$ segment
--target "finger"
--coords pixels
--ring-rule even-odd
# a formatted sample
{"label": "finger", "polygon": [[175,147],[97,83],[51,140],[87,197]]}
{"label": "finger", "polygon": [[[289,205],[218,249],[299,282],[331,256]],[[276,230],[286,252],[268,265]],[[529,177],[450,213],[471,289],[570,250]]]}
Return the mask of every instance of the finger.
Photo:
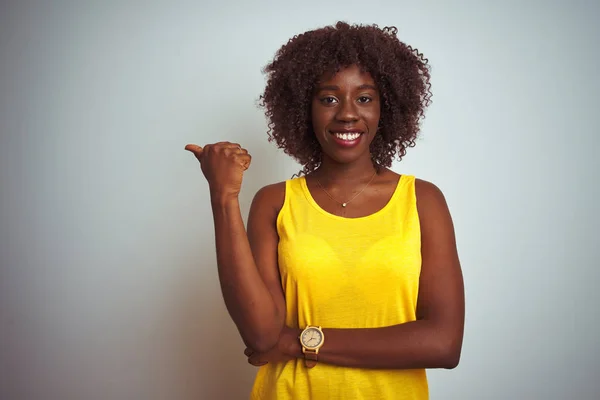
{"label": "finger", "polygon": [[248,154],[240,154],[236,156],[236,158],[240,165],[246,170],[248,169],[251,163],[251,156]]}
{"label": "finger", "polygon": [[228,151],[232,152],[236,154],[248,154],[248,151],[240,146],[236,145],[234,148],[233,146],[227,147]]}
{"label": "finger", "polygon": [[223,152],[226,156],[235,155],[233,156],[242,155],[248,154],[247,150],[241,148],[235,147],[225,147],[227,148],[223,148]]}
{"label": "finger", "polygon": [[227,142],[228,141],[224,141],[222,142],[218,142],[213,145],[216,149],[222,149],[220,150],[228,149],[232,149],[241,148],[241,145],[237,143]]}
{"label": "finger", "polygon": [[202,147],[195,144],[189,144],[185,146],[185,150],[186,150],[198,155],[202,155],[203,151],[203,149]]}
{"label": "finger", "polygon": [[259,366],[264,365],[268,362],[265,361],[260,359],[261,354],[259,353],[254,352],[249,358],[248,356],[248,362],[253,365],[255,366]]}
{"label": "finger", "polygon": [[222,150],[226,150],[226,153],[241,154],[247,154],[247,150],[243,149],[240,144],[234,143],[228,143],[222,146]]}
{"label": "finger", "polygon": [[267,362],[264,362],[260,363],[254,363],[251,365],[258,367],[264,366],[265,365],[269,363]]}
{"label": "finger", "polygon": [[226,147],[232,144],[231,142],[227,141],[222,141],[214,143],[215,146],[220,147]]}
{"label": "finger", "polygon": [[264,361],[257,360],[251,357],[249,358],[248,359],[248,363],[254,366],[260,367],[261,366],[268,364],[268,362]]}

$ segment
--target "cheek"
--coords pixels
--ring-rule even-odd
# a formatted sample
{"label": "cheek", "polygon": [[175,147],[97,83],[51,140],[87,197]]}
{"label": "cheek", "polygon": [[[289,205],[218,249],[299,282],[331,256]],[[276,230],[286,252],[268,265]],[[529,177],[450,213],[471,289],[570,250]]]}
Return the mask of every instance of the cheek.
{"label": "cheek", "polygon": [[328,125],[329,118],[328,120],[327,116],[323,113],[312,113],[311,117],[313,130],[316,135],[319,136],[323,133]]}
{"label": "cheek", "polygon": [[369,115],[368,120],[369,127],[372,132],[376,131],[379,126],[381,115],[379,111],[380,110],[375,110]]}
{"label": "cheek", "polygon": [[379,101],[378,100],[376,108],[373,111],[373,119],[374,123],[378,126],[381,118],[381,105]]}
{"label": "cheek", "polygon": [[320,114],[317,110],[316,106],[313,101],[313,103],[311,109],[310,118],[311,116],[311,123],[314,131],[317,132],[322,124],[321,122],[321,118]]}

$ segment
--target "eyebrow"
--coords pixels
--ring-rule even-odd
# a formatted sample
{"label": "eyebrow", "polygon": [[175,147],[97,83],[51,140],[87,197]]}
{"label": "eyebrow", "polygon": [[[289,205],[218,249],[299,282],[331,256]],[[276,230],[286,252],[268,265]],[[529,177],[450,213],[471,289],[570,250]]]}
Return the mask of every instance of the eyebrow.
{"label": "eyebrow", "polygon": [[[333,91],[340,90],[339,86],[333,85],[322,85],[324,86],[319,86],[315,89],[318,91],[331,90]],[[360,90],[370,89],[376,91],[378,91],[377,90],[376,86],[369,84],[364,84],[359,86],[357,89]]]}

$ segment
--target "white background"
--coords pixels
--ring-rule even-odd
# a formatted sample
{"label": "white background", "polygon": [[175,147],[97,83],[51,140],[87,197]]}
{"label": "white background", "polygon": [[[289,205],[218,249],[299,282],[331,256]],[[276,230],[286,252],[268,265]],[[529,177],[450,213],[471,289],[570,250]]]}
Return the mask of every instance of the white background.
{"label": "white background", "polygon": [[245,214],[253,195],[260,186],[288,178],[300,168],[266,140],[266,123],[255,103],[265,84],[261,69],[293,34],[341,20],[398,26],[400,38],[424,52],[432,64],[433,103],[425,120],[422,138],[395,170],[435,182],[445,193],[454,217],[466,285],[467,319],[461,364],[455,370],[429,372],[432,399],[596,399],[600,398],[599,235],[598,191],[600,31],[598,2],[518,1],[441,2],[425,1],[179,2],[95,1],[2,1],[0,7],[0,263],[0,398],[8,400],[243,399],[248,395],[255,371],[244,359],[243,346],[223,304],[217,280],[211,216],[207,188],[195,159],[182,149],[187,142],[239,141],[255,156],[241,195]]}

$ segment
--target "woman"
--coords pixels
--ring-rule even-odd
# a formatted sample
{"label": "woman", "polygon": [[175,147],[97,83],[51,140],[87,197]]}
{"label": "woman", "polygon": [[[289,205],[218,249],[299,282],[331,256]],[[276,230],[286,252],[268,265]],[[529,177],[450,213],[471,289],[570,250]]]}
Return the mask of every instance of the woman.
{"label": "woman", "polygon": [[252,157],[238,144],[223,142],[202,147],[193,144],[185,147],[197,156],[209,186],[214,217],[219,278],[226,306],[248,348],[245,353],[252,365],[260,366],[252,392],[252,399],[428,399],[426,368],[454,368],[459,362],[464,326],[464,289],[451,218],[441,191],[431,183],[388,170],[395,157],[401,158],[415,141],[423,114],[430,100],[428,64],[418,52],[396,39],[396,29],[340,23],[294,37],[280,49],[272,63],[265,68],[269,79],[261,102],[269,122],[269,138],[304,167],[299,177],[261,188],[252,202],[246,233],[238,201],[243,172],[249,165]]}

